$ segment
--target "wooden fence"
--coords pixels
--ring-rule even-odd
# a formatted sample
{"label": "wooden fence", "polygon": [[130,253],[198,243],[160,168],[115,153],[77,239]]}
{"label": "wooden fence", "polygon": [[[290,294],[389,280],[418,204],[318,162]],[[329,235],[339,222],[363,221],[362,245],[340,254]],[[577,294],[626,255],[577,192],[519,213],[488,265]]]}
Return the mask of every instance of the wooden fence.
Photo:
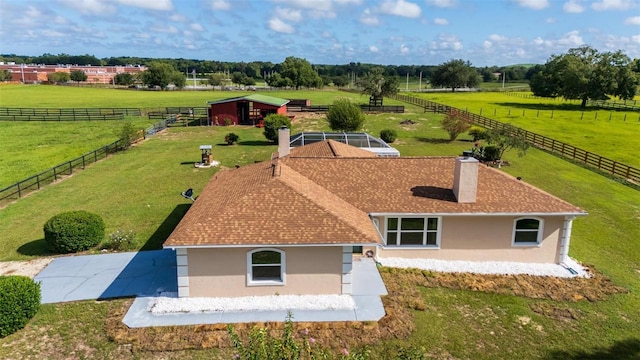
{"label": "wooden fence", "polygon": [[[617,177],[625,179],[636,184],[640,184],[640,169],[624,164],[557,140],[525,130],[519,129],[525,135],[526,139],[532,146],[551,152],[558,154],[566,158],[586,165]],[[392,97],[398,100],[424,107],[425,111],[429,111],[439,113],[448,113],[452,111],[456,111],[464,116],[470,121],[486,128],[495,129],[499,129],[505,126],[506,124],[483,116],[449,106],[432,102],[428,100],[401,94]]]}
{"label": "wooden fence", "polygon": [[45,186],[71,175],[78,170],[83,170],[88,165],[96,162],[107,157],[111,154],[124,150],[123,143],[119,140],[117,141],[85,154],[79,157],[61,164],[18,182],[0,190],[0,206],[5,205]]}
{"label": "wooden fence", "polygon": [[[84,170],[86,166],[120,151],[124,151],[126,148],[120,139],[116,141],[72,160],[63,163],[23,180],[8,186],[0,190],[0,207],[20,198],[47,185],[71,175],[78,170]],[[168,127],[172,120],[163,120],[148,128],[139,131],[134,143],[147,138]]]}
{"label": "wooden fence", "polygon": [[0,121],[80,121],[103,120],[123,120],[125,115],[130,116],[141,116],[141,110],[133,108],[0,108]]}
{"label": "wooden fence", "polygon": [[616,100],[612,101],[602,100],[590,100],[586,103],[590,106],[593,106],[603,108],[616,110],[635,111],[640,111],[640,103],[635,100],[622,100],[620,101]]}

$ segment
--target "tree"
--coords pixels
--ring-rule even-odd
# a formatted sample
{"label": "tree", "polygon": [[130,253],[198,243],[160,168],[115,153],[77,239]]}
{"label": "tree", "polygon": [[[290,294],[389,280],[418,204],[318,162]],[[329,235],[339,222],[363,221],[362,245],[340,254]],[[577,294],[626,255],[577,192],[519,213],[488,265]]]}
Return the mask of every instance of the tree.
{"label": "tree", "polygon": [[8,70],[0,70],[0,81],[10,81],[12,78],[11,72]]}
{"label": "tree", "polygon": [[168,85],[172,83],[178,87],[183,87],[186,83],[186,76],[169,64],[164,62],[150,62],[148,65],[146,70],[140,74],[140,78],[143,84],[150,86],[158,86],[162,89],[166,89]]}
{"label": "tree", "polygon": [[449,140],[453,141],[461,134],[467,131],[471,128],[471,123],[466,116],[456,110],[452,110],[442,119],[441,124],[443,128],[449,135]]}
{"label": "tree", "polygon": [[135,79],[133,75],[125,72],[126,73],[119,73],[115,75],[114,79],[114,83],[117,85],[123,85],[127,86],[132,85],[135,81]]}
{"label": "tree", "polygon": [[529,148],[529,144],[526,140],[525,132],[522,130],[510,124],[505,124],[502,126],[487,130],[486,137],[488,143],[495,146],[497,150],[497,160],[500,160],[505,152],[511,149],[515,149],[518,150],[518,156],[524,156]]}
{"label": "tree", "polygon": [[80,70],[74,70],[70,72],[69,77],[70,75],[70,80],[77,82],[87,81],[87,76],[85,72]]}
{"label": "tree", "polygon": [[350,132],[359,130],[362,126],[364,122],[365,116],[360,107],[356,104],[347,99],[336,99],[329,108],[327,114],[327,118],[330,128],[335,131],[339,131]]}
{"label": "tree", "polygon": [[331,78],[331,82],[336,86],[339,87],[343,87],[349,84],[349,80],[347,76],[342,75],[340,76],[335,76]]}
{"label": "tree", "polygon": [[451,60],[438,66],[435,70],[431,78],[431,83],[433,86],[451,88],[452,92],[454,92],[456,88],[469,87],[476,87],[480,82],[481,78],[469,61],[466,62],[460,59],[455,60]]}
{"label": "tree", "polygon": [[289,117],[284,115],[278,114],[270,114],[265,117],[264,122],[264,130],[263,134],[268,140],[273,142],[278,143],[279,135],[278,130],[284,126],[290,129],[291,127],[291,121]]}
{"label": "tree", "polygon": [[51,83],[59,83],[66,82],[70,81],[70,77],[69,73],[65,72],[53,72],[47,74],[48,81]]}
{"label": "tree", "polygon": [[220,86],[224,84],[225,77],[223,74],[217,73],[213,73],[215,74],[209,74],[207,77],[208,84],[212,86]]}
{"label": "tree", "polygon": [[381,103],[383,98],[382,97],[397,94],[399,86],[396,76],[384,76],[384,69],[380,67],[374,67],[361,78],[359,79],[358,84],[361,88],[361,92],[370,96],[374,100],[380,100]]}
{"label": "tree", "polygon": [[290,79],[293,86],[295,86],[296,90],[302,87],[322,87],[322,81],[320,77],[312,67],[310,63],[305,59],[291,56],[286,58],[284,62],[280,64],[281,68],[280,73],[282,77]]}
{"label": "tree", "polygon": [[586,107],[587,100],[595,100],[608,99],[608,96],[617,96],[622,99],[631,99],[635,96],[638,79],[633,70],[634,64],[627,56],[620,51],[599,53],[596,49],[586,46],[571,49],[565,54],[552,56],[539,72],[532,76],[530,86],[535,96],[552,97],[562,96],[566,99],[580,99],[582,108]]}
{"label": "tree", "polygon": [[274,73],[274,74],[266,79],[267,84],[270,86],[280,88],[284,88],[293,86],[293,84],[292,80],[288,78],[284,78],[278,73]]}

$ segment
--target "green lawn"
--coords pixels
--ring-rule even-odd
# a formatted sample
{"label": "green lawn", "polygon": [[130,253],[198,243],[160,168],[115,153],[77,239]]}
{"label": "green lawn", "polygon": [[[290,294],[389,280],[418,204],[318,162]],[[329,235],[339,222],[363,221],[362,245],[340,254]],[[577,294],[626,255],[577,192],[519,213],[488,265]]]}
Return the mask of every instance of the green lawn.
{"label": "green lawn", "polygon": [[[407,344],[424,350],[432,358],[463,359],[519,358],[524,359],[630,359],[640,356],[640,217],[640,192],[542,151],[532,149],[522,158],[511,152],[504,156],[511,163],[502,170],[585,209],[590,214],[574,221],[570,256],[592,265],[616,284],[628,288],[630,293],[610,296],[605,300],[572,302],[530,299],[514,296],[437,288],[419,289],[427,308],[413,313],[417,328],[408,340],[390,340],[370,349],[373,354],[392,344]],[[108,233],[118,229],[135,230],[139,247],[143,249],[158,249],[191,203],[178,194],[191,186],[197,195],[218,168],[196,169],[192,164],[200,158],[199,144],[213,144],[213,157],[227,167],[268,159],[276,146],[267,143],[257,127],[172,127],[127,151],[95,164],[57,184],[51,185],[0,210],[0,260],[22,260],[49,254],[42,236],[42,226],[48,218],[62,211],[82,209],[97,213],[105,219]],[[217,352],[200,350],[164,354],[137,352],[111,342],[103,329],[107,315],[121,300],[102,302],[89,301],[45,306],[26,329],[0,340],[0,358],[58,358],[62,357],[93,358],[215,358]],[[398,131],[398,140],[393,145],[404,155],[456,155],[470,147],[470,140],[464,136],[454,142],[446,142],[447,134],[439,128],[440,116],[416,111],[404,114],[369,115],[365,127],[367,131],[375,135],[382,129],[389,128]],[[292,132],[328,129],[322,118],[297,119]],[[548,316],[534,311],[537,304],[576,314],[574,319]],[[222,139],[229,131],[240,135],[239,145],[225,146]],[[414,120],[414,125],[400,125],[400,120]]]}
{"label": "green lawn", "polygon": [[640,116],[639,112],[627,111],[593,110],[593,108],[581,109],[577,101],[565,102],[560,100],[525,98],[498,92],[462,93],[424,93],[412,95],[473,112],[503,122],[512,124],[525,129],[572,145],[628,165],[640,168],[640,158],[635,155],[635,150],[638,146],[637,134],[640,129]]}

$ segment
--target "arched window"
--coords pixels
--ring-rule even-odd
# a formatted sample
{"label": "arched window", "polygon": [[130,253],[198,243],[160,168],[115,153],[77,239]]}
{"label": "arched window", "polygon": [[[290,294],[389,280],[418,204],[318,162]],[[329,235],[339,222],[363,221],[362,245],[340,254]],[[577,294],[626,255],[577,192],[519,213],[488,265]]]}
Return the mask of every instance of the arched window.
{"label": "arched window", "polygon": [[539,245],[542,240],[543,220],[535,218],[521,218],[515,220],[514,224],[513,241],[513,245]]}
{"label": "arched window", "polygon": [[247,254],[247,285],[284,285],[285,281],[285,252],[280,250],[269,248],[263,248],[250,251]]}

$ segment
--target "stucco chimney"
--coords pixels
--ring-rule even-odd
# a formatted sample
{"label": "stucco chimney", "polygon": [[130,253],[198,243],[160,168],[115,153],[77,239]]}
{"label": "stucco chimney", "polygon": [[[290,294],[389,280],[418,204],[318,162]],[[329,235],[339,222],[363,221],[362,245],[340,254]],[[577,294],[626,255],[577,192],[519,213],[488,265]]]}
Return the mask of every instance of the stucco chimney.
{"label": "stucco chimney", "polygon": [[278,131],[278,157],[281,158],[289,155],[290,151],[290,131],[286,126],[282,126]]}
{"label": "stucco chimney", "polygon": [[478,182],[478,173],[479,161],[472,157],[465,157],[456,158],[454,174],[453,192],[456,198],[459,203],[475,203],[476,199],[477,186]]}

